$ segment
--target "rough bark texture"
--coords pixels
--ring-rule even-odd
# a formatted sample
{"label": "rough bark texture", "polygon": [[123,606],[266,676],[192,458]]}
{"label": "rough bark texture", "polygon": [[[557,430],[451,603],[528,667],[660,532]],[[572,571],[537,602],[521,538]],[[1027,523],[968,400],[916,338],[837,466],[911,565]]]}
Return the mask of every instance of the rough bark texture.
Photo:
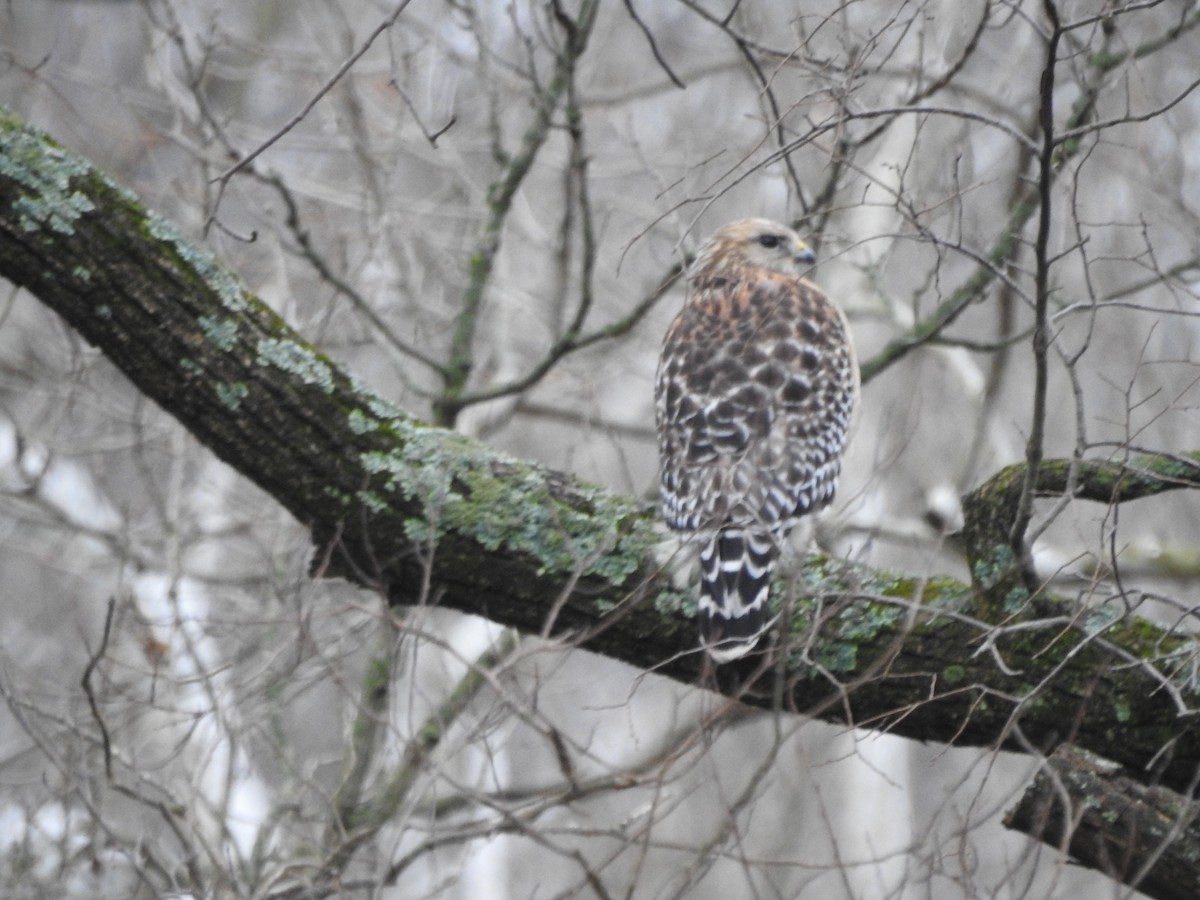
{"label": "rough bark texture", "polygon": [[[977,573],[974,587],[949,579],[907,578],[814,557],[777,595],[790,602],[778,636],[783,651],[753,656],[713,672],[696,649],[694,601],[671,586],[653,552],[659,540],[655,512],[633,500],[497,453],[462,436],[425,425],[385,403],[295,333],[215,262],[100,173],[7,114],[0,112],[0,275],[32,292],[105,353],[140,390],[178,418],[195,436],[313,529],[315,572],[383,590],[394,604],[418,602],[427,570],[442,605],[563,640],[684,682],[701,683],[760,707],[775,706],[933,742],[1051,749],[1067,740],[1119,762],[1137,776],[1180,788],[1190,784],[1200,760],[1200,727],[1180,710],[1195,704],[1192,638],[1133,617],[1126,609],[1082,609],[1067,601],[998,590],[1019,470],[1006,470],[969,498],[967,543]],[[1038,483],[1045,492],[1068,490],[1109,501],[1196,484],[1197,465],[1189,458],[1153,457],[1142,461],[1090,463],[1068,480],[1064,461],[1044,461]]]}
{"label": "rough bark texture", "polygon": [[1159,900],[1192,900],[1200,895],[1200,829],[1197,803],[1164,788],[1146,786],[1127,776],[1115,765],[1075,747],[1064,746],[1048,759],[1016,807],[1005,816],[1005,825],[1065,850],[1073,859]]}

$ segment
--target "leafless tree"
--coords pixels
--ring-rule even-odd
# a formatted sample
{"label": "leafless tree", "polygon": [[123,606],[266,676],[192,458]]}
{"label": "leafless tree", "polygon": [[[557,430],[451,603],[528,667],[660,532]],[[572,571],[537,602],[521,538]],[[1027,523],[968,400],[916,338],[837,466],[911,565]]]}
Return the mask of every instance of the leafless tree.
{"label": "leafless tree", "polygon": [[[0,639],[0,880],[11,897],[928,897],[1196,897],[1197,668],[1193,621],[1200,458],[1196,427],[1200,181],[1199,8],[1182,0],[745,3],[552,1],[16,2],[0,14],[0,407],[0,581],[7,617]],[[650,381],[689,254],[714,226],[748,214],[791,221],[819,251],[814,279],[849,312],[865,376],[863,403],[838,504],[819,527],[819,552],[794,554],[775,590],[780,630],[751,658],[715,669],[697,649],[688,556],[657,527]]]}

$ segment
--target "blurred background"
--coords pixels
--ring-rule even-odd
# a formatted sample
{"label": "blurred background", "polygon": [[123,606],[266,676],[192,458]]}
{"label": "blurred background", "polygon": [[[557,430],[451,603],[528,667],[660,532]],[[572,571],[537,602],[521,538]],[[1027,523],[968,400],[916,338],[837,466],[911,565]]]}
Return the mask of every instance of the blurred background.
{"label": "blurred background", "polygon": [[[1043,72],[1050,22],[1043,3],[995,0],[716,2],[255,0],[11,1],[0,5],[0,103],[99,167],[210,250],[301,333],[405,410],[625,494],[652,497],[657,486],[651,386],[661,337],[684,297],[675,274],[710,232],[731,219],[761,215],[794,224],[819,255],[812,278],[846,309],[868,380],[837,504],[820,525],[821,546],[843,557],[912,574],[968,576],[954,537],[961,494],[1024,455],[1033,414],[1033,310]],[[444,610],[390,611],[369,592],[307,579],[308,534],[270,499],[214,458],[33,297],[0,280],[0,895],[23,897],[840,898],[1135,897],[999,824],[1037,760],[984,750],[949,748],[727,706],[722,699],[589,654],[524,638],[459,710],[445,704],[500,629]],[[1063,2],[1052,115],[1059,142],[1050,163],[1048,457],[1121,458],[1142,450],[1186,452],[1200,445],[1197,284],[1200,280],[1200,10],[1194,2]],[[1091,601],[1110,596],[1116,572],[1149,614],[1177,617],[1198,583],[1196,501],[1178,494],[1119,508],[1048,500],[1036,508],[1036,561],[1060,591]],[[378,791],[403,773],[406,787],[385,819],[346,835],[332,813],[349,776]],[[921,347],[893,355],[894,343],[950,304],[958,314]],[[370,662],[385,659],[391,688],[380,709],[360,700]],[[438,747],[416,759],[411,738],[429,721],[445,729]],[[355,745],[353,725],[370,721],[378,737]]]}

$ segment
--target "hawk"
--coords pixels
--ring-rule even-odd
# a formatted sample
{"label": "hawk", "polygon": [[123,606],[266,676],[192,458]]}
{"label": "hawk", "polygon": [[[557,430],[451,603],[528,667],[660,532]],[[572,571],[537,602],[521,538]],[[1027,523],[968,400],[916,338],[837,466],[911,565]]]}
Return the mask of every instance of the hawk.
{"label": "hawk", "polygon": [[666,333],[655,385],[662,513],[669,528],[700,546],[701,580],[699,600],[701,643],[718,664],[749,653],[767,626],[767,600],[771,575],[786,536],[802,517],[819,511],[833,500],[859,386],[858,366],[844,314],[811,282],[803,277],[816,257],[793,230],[766,219],[747,219],[721,227],[703,246],[686,273],[691,296]]}

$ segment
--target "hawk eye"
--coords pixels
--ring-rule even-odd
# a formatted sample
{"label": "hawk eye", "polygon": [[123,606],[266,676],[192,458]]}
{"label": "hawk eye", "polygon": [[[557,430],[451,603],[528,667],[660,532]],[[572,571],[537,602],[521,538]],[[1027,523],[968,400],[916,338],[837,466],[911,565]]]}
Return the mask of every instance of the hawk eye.
{"label": "hawk eye", "polygon": [[762,234],[757,239],[759,244],[765,248],[771,249],[776,248],[779,246],[782,240],[781,236],[774,234]]}

